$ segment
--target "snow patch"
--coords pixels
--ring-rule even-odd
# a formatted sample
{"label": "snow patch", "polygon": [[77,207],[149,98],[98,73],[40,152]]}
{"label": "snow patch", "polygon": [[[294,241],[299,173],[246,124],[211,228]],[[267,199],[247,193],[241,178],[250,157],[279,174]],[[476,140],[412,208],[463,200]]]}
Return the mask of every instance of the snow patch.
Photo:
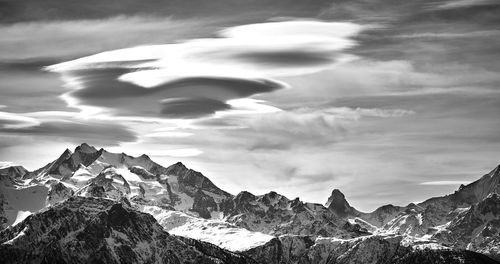
{"label": "snow patch", "polygon": [[13,224],[11,225],[14,226],[21,222],[25,219],[30,215],[33,213],[29,211],[21,211],[21,210],[17,212],[17,215],[15,220]]}
{"label": "snow patch", "polygon": [[11,245],[19,238],[25,235],[26,230],[27,232],[28,227],[26,226],[23,230],[18,233],[15,237],[10,240],[9,240],[5,242],[1,244],[3,245]]}
{"label": "snow patch", "polygon": [[165,210],[155,206],[144,206],[141,211],[152,214],[163,227],[167,231],[172,234],[199,240],[211,243],[227,250],[241,252],[264,244],[271,240],[273,236],[257,232],[253,232],[222,221],[204,219],[192,216],[182,212]]}
{"label": "snow patch", "polygon": [[123,168],[115,169],[116,173],[117,173],[123,176],[129,183],[132,182],[143,182],[144,180],[138,175],[129,171],[129,169],[122,167]]}

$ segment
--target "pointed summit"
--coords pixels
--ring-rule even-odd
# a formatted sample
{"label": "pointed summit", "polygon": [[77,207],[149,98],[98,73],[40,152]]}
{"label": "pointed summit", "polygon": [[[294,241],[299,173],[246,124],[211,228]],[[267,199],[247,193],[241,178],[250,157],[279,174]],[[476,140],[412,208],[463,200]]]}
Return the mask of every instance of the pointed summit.
{"label": "pointed summit", "polygon": [[493,193],[500,193],[500,164],[491,171],[483,176],[479,179],[469,184],[464,186],[460,186],[459,190],[456,191],[453,195],[455,200],[459,202],[463,202],[469,204],[476,203],[481,201]]}
{"label": "pointed summit", "polygon": [[327,208],[341,217],[354,216],[360,214],[357,210],[350,206],[350,205],[347,201],[344,195],[340,190],[336,189],[335,188],[332,192],[325,205]]}
{"label": "pointed summit", "polygon": [[500,163],[496,168],[492,170],[489,174],[491,177],[500,177]]}
{"label": "pointed summit", "polygon": [[167,168],[167,174],[180,175],[184,173],[188,170],[186,166],[181,162],[178,162],[168,167]]}
{"label": "pointed summit", "polygon": [[78,146],[75,148],[75,152],[94,153],[98,151],[95,147],[91,146],[86,143],[82,143],[82,144]]}
{"label": "pointed summit", "polygon": [[59,170],[58,169],[64,161],[70,158],[73,153],[68,149],[66,149],[60,156],[59,158],[40,169],[39,169],[42,173],[55,174],[59,174]]}

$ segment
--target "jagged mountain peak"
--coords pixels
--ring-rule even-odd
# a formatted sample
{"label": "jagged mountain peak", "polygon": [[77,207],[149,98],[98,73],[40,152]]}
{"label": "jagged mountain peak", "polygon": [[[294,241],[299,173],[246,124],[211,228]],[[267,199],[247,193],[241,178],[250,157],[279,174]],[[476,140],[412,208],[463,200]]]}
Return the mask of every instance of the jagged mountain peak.
{"label": "jagged mountain peak", "polygon": [[[331,197],[331,199],[340,200],[345,200],[345,195],[338,189],[333,189],[329,198],[329,201]],[[330,202],[327,202],[326,206],[328,207],[328,203]]]}
{"label": "jagged mountain peak", "polygon": [[236,195],[235,200],[251,200],[255,199],[255,195],[254,195],[251,193],[247,191],[242,191]]}
{"label": "jagged mountain peak", "polygon": [[75,152],[81,152],[90,153],[94,153],[98,151],[95,147],[90,145],[86,143],[82,143],[82,144],[78,146],[75,148]]}
{"label": "jagged mountain peak", "polygon": [[176,163],[171,165],[168,167],[167,168],[168,171],[184,171],[189,169],[181,162],[176,162]]}
{"label": "jagged mountain peak", "polygon": [[166,168],[154,162],[146,153],[136,157],[123,153],[114,153],[101,148],[99,149],[86,143],[82,143],[81,145],[77,146],[73,153],[71,150],[67,149],[60,155],[58,159],[35,171],[35,175],[52,175],[60,177],[70,177],[77,170],[82,168],[81,165],[85,167],[93,166],[93,164],[97,164],[97,167],[105,167],[111,165],[117,168],[127,168],[140,167],[146,170],[153,175],[164,174],[168,175],[170,174],[177,175],[186,174],[190,169],[180,162],[178,162]]}
{"label": "jagged mountain peak", "polygon": [[[232,195],[220,189],[201,173],[188,168],[180,161],[166,168],[154,162],[145,154],[136,157],[123,153],[113,153],[102,148],[98,150],[92,146],[84,143],[75,149],[74,153],[68,150],[55,161],[50,163],[38,171],[36,181],[37,183],[44,184],[48,187],[54,183],[62,182],[70,187],[76,196],[84,196],[103,197],[111,199],[126,197],[132,200],[137,204],[152,206],[159,206],[163,208],[171,208],[206,218],[210,218],[220,212],[219,205],[224,199],[232,198]],[[68,191],[57,197],[50,197],[46,200],[51,203],[65,199],[73,194]]]}
{"label": "jagged mountain peak", "polygon": [[[496,182],[496,185],[500,185],[500,165],[499,165],[496,167],[491,171],[482,177],[485,178],[489,178],[494,181],[495,184]],[[482,179],[481,177],[480,181]],[[498,189],[496,190],[498,191]],[[500,192],[496,192],[498,193]]]}
{"label": "jagged mountain peak", "polygon": [[278,199],[285,196],[281,195],[274,191],[271,191],[267,193],[262,196],[263,198],[270,199]]}
{"label": "jagged mountain peak", "polygon": [[66,148],[62,154],[61,153],[60,157],[65,157],[71,155],[73,153],[70,149]]}
{"label": "jagged mountain peak", "polygon": [[327,208],[335,213],[340,217],[355,216],[359,214],[359,212],[350,205],[346,199],[344,194],[338,189],[333,189],[330,196],[327,201],[325,205]]}
{"label": "jagged mountain peak", "polygon": [[22,166],[18,165],[14,165],[12,166],[11,166],[0,168],[0,175],[6,175],[13,178],[21,178],[26,174],[30,172],[27,169]]}
{"label": "jagged mountain peak", "polygon": [[389,204],[381,206],[375,210],[385,211],[392,210],[397,208],[401,208],[398,206],[396,206],[392,204]]}
{"label": "jagged mountain peak", "polygon": [[500,173],[500,163],[496,168],[492,170],[493,171],[489,173],[493,173],[496,177],[499,177]]}

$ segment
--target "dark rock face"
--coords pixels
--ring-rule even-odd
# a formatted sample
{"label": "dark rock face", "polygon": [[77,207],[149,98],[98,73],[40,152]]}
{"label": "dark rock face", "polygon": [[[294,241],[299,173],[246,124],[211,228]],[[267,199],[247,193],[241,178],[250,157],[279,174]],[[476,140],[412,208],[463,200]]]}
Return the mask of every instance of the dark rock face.
{"label": "dark rock face", "polygon": [[104,187],[95,183],[91,183],[87,188],[87,197],[106,197],[106,195]]}
{"label": "dark rock face", "polygon": [[151,215],[138,212],[131,208],[125,203],[120,203],[105,199],[77,197],[72,197],[64,202],[55,205],[39,213],[32,215],[16,226],[0,231],[0,263],[7,263],[243,263],[255,263],[247,257],[226,251],[207,243],[198,243],[169,235],[156,221]]}
{"label": "dark rock face", "polygon": [[73,190],[67,187],[62,183],[58,182],[60,183],[53,184],[50,188],[48,192],[47,199],[47,204],[54,204],[58,202],[62,201],[68,198],[74,194]]}
{"label": "dark rock face", "polygon": [[82,144],[82,146],[76,147],[74,154],[67,148],[60,157],[55,161],[50,163],[36,171],[34,173],[38,175],[42,173],[47,174],[54,175],[62,177],[70,177],[74,171],[76,171],[80,165],[87,166],[91,164],[95,161],[102,155],[103,149],[93,152],[88,152],[87,147]]}
{"label": "dark rock face", "polygon": [[204,192],[199,189],[196,193],[194,197],[194,203],[193,201],[192,211],[196,212],[198,213],[200,217],[208,219],[212,217],[211,216],[210,212],[213,211],[218,211],[217,204],[214,199],[210,196],[205,194]]}
{"label": "dark rock face", "polygon": [[274,238],[262,246],[253,248],[242,253],[250,257],[251,257],[260,263],[268,263],[272,264],[276,263],[280,263],[283,258],[283,249],[282,244],[279,238]]}
{"label": "dark rock face", "polygon": [[0,229],[3,229],[7,227],[8,220],[6,216],[5,217],[5,212],[4,207],[6,207],[6,203],[7,204],[5,200],[4,194],[0,192]]}
{"label": "dark rock face", "polygon": [[335,188],[332,192],[325,205],[327,208],[336,214],[341,217],[354,216],[360,215],[359,214],[359,212],[351,206],[350,205],[347,201],[344,195],[340,190],[336,189]]}
{"label": "dark rock face", "polygon": [[0,175],[6,176],[11,178],[14,179],[21,179],[25,177],[25,175],[29,174],[29,172],[28,170],[21,166],[9,166],[11,167],[1,168],[0,169]]}
{"label": "dark rock face", "polygon": [[466,263],[475,264],[497,264],[500,263],[484,255],[474,252],[463,250],[456,251],[450,250],[435,250],[425,249],[421,250],[411,251],[402,256],[398,256],[392,263],[397,264],[415,264],[419,263],[452,264]]}
{"label": "dark rock face", "polygon": [[242,254],[236,253],[226,250],[224,250],[212,244],[205,242],[197,240],[179,236],[174,236],[178,239],[191,246],[195,248],[204,254],[221,261],[223,263],[240,264],[253,264],[262,263],[256,261],[253,259]]}
{"label": "dark rock face", "polygon": [[155,175],[149,172],[143,168],[137,167],[131,167],[130,166],[129,171],[138,175],[139,175],[145,179],[156,179],[157,177],[157,175]]}
{"label": "dark rock face", "polygon": [[174,175],[179,176],[179,182],[186,186],[196,190],[200,189],[203,190],[209,191],[216,194],[228,197],[232,197],[232,195],[222,190],[213,184],[209,179],[199,172],[187,168],[180,162],[177,163],[166,168],[163,174],[170,175]]}

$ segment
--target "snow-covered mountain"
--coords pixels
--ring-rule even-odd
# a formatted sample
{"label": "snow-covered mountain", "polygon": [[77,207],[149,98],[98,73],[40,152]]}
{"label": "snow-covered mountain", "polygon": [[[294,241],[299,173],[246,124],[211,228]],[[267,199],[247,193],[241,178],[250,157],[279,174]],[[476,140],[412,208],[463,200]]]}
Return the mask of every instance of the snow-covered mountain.
{"label": "snow-covered mountain", "polygon": [[[360,212],[350,205],[340,190],[334,188],[325,205],[305,202],[298,198],[290,199],[275,192],[258,196],[244,191],[235,196],[219,188],[201,173],[188,168],[180,162],[167,167],[157,164],[146,155],[135,157],[122,153],[112,153],[83,143],[73,151],[65,150],[59,158],[32,172],[20,166],[0,168],[0,223],[4,230],[0,232],[1,252],[13,257],[0,262],[7,263],[24,252],[33,252],[20,262],[37,262],[41,259],[76,263],[91,261],[89,253],[98,249],[90,247],[85,234],[97,227],[104,235],[98,242],[105,263],[130,262],[146,263],[176,261],[163,257],[172,253],[163,249],[185,245],[185,249],[174,258],[196,264],[195,259],[209,259],[217,263],[421,263],[425,260],[434,263],[481,263],[496,262],[485,255],[500,260],[500,226],[500,166],[471,184],[462,187],[453,194],[432,198],[421,203],[404,206],[385,205],[370,213]],[[111,207],[120,207],[124,212],[123,221],[131,221],[124,232],[102,217],[110,214]],[[147,238],[139,234],[145,227],[134,225],[130,217],[147,222],[156,228]],[[78,257],[68,262],[72,253],[67,248],[79,249]],[[60,217],[73,225],[69,228]],[[59,247],[47,246],[58,241]]]}
{"label": "snow-covered mountain", "polygon": [[26,186],[37,185],[45,186],[48,190],[46,199],[49,204],[58,201],[69,195],[75,194],[79,196],[100,196],[113,199],[124,197],[139,205],[151,205],[194,213],[198,216],[205,218],[210,218],[218,213],[219,204],[224,200],[233,196],[218,188],[207,178],[200,173],[187,168],[181,163],[174,164],[166,168],[154,162],[146,155],[135,157],[130,156],[124,153],[112,153],[102,149],[98,149],[83,143],[73,151],[66,149],[58,159],[35,171],[27,177],[23,174],[20,178],[24,180]]}

